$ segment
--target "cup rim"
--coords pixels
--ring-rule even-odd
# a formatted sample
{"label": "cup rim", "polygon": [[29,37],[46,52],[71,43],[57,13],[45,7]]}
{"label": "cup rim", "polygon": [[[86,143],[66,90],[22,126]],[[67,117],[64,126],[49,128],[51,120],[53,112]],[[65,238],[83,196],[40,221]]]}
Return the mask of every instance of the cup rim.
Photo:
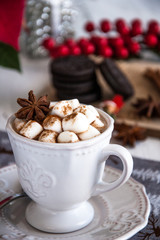
{"label": "cup rim", "polygon": [[16,118],[14,114],[10,116],[8,120],[6,125],[6,129],[7,133],[12,135],[15,138],[21,142],[25,143],[23,144],[31,145],[37,147],[45,148],[50,149],[71,149],[85,147],[89,146],[101,141],[104,138],[110,134],[113,130],[114,119],[109,115],[105,112],[100,109],[98,109],[96,108],[100,114],[101,115],[104,117],[107,122],[108,126],[106,130],[99,135],[93,138],[86,140],[73,143],[52,143],[42,142],[32,139],[27,138],[23,136],[22,136],[15,131],[12,126],[13,120]]}

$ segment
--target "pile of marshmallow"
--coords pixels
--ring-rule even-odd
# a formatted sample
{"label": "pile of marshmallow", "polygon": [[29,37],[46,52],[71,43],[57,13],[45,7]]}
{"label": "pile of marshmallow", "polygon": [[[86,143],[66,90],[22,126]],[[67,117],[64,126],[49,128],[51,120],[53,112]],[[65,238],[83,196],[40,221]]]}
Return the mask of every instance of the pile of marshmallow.
{"label": "pile of marshmallow", "polygon": [[14,127],[16,131],[21,135],[30,139],[34,139],[42,142],[55,143],[71,143],[90,139],[99,135],[100,135],[101,131],[104,127],[104,123],[101,121],[100,116],[96,109],[90,105],[83,105],[79,103],[78,99],[74,99],[66,101],[60,101],[56,103],[51,102],[50,107],[50,111],[44,120],[42,124],[39,123],[34,120],[30,120],[28,121],[21,119],[16,118],[14,121]]}

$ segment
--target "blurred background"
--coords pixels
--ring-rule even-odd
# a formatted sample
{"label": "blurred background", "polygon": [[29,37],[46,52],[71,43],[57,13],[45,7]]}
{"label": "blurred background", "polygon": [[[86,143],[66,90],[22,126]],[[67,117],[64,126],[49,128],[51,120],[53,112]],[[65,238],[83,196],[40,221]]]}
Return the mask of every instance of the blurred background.
{"label": "blurred background", "polygon": [[[66,39],[70,39],[77,41],[81,38],[90,38],[93,34],[85,29],[86,23],[91,22],[95,26],[98,26],[103,19],[107,19],[114,27],[117,19],[122,19],[129,28],[133,20],[139,19],[141,23],[142,32],[147,33],[149,26],[148,24],[153,20],[159,24],[159,18],[160,0],[114,0],[110,1],[102,0],[52,0],[48,1],[42,0],[35,0],[17,1],[6,0],[6,5],[0,2],[0,13],[1,11],[0,22],[1,26],[0,31],[0,41],[4,42],[12,46],[14,51],[18,52],[19,62],[21,67],[21,71],[16,70],[18,67],[13,64],[16,58],[12,57],[12,51],[8,54],[10,61],[6,58],[5,52],[9,53],[1,45],[1,49],[4,55],[1,54],[0,69],[0,129],[4,131],[7,118],[19,108],[16,102],[17,97],[26,97],[29,90],[33,89],[35,93],[39,96],[47,92],[51,100],[56,99],[55,94],[55,90],[51,80],[50,63],[55,58],[44,44],[44,40],[52,38],[57,46],[63,44]],[[147,64],[159,64],[159,26],[156,38],[156,48],[151,46],[155,39],[152,39],[147,46],[150,52],[144,53],[132,58],[127,51],[127,57],[119,57],[120,65],[122,60],[126,63],[143,61],[147,61]],[[94,35],[98,35],[104,38],[106,33],[98,27],[94,31]],[[15,46],[11,41],[15,31],[19,43],[19,47]],[[2,34],[5,34],[4,25],[6,30],[9,25],[11,25],[12,33],[8,32],[7,38],[3,38]],[[109,36],[114,37],[122,34],[112,31]],[[16,21],[20,21],[18,31],[14,25]],[[142,40],[141,37],[133,36],[137,42]],[[4,58],[8,60],[7,64],[3,62]],[[10,4],[14,4],[12,9]],[[158,54],[154,53],[158,50]],[[87,55],[91,54],[88,51]],[[7,66],[8,62],[11,63]],[[16,14],[13,14],[14,10]],[[7,41],[2,41],[7,39]],[[153,66],[157,67],[158,65]]]}
{"label": "blurred background", "polygon": [[[101,108],[113,117],[115,121],[115,126],[111,142],[123,145],[128,149],[134,158],[134,166],[133,177],[145,185],[152,207],[151,217],[147,228],[141,231],[139,235],[134,236],[133,239],[160,239],[160,198],[159,191],[160,173],[159,169],[160,153],[160,30],[160,0],[39,0],[0,0],[0,167],[13,162],[14,157],[5,128],[7,119],[20,108],[17,103],[17,98],[27,98],[29,90],[33,90],[37,97],[48,94],[50,100],[66,99],[62,93],[70,92],[68,97],[90,99],[86,103]],[[74,77],[71,70],[64,73],[60,71],[56,80],[53,69],[60,57],[66,57],[72,55],[79,60],[81,54],[85,55],[85,61],[93,61],[92,78],[83,80],[86,66],[82,64],[76,68],[76,60],[62,60],[64,68],[67,61],[70,69],[78,69],[76,76],[83,76],[82,83],[77,77],[74,83]],[[118,220],[122,215],[122,222],[129,212],[133,213],[136,221],[141,224],[144,216],[137,215],[133,208],[124,214],[118,215]],[[84,86],[85,80],[89,87],[94,84],[94,96],[100,91],[92,103],[90,92],[87,92]],[[2,179],[2,198],[7,188]],[[112,164],[117,167],[118,161],[113,157]],[[56,94],[61,90],[61,98]],[[16,237],[19,231],[15,227]],[[23,238],[22,233],[18,236]],[[76,88],[76,92],[71,90]]]}

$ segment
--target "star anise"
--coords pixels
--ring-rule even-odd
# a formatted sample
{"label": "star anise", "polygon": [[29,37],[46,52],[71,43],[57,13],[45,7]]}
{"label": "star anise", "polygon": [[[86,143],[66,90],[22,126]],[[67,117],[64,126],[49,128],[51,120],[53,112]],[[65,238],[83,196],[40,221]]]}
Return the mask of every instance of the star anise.
{"label": "star anise", "polygon": [[28,100],[23,98],[19,98],[18,97],[17,102],[22,108],[17,111],[19,112],[15,113],[15,115],[17,118],[29,120],[35,120],[39,122],[43,121],[46,115],[49,111],[49,106],[50,102],[47,100],[47,96],[46,95],[41,97],[37,100],[32,90],[28,93]]}
{"label": "star anise", "polygon": [[146,134],[146,130],[140,127],[136,126],[129,126],[125,124],[115,124],[115,126],[114,128],[117,132],[114,137],[119,140],[121,140],[123,141],[123,145],[127,145],[134,146],[136,141],[139,140],[144,140],[146,137],[145,132]]}
{"label": "star anise", "polygon": [[133,103],[133,105],[136,109],[137,111],[140,115],[144,115],[148,117],[149,118],[156,116],[154,117],[160,117],[160,101],[158,101],[154,100],[150,95],[147,99],[145,98],[137,98],[137,102]]}
{"label": "star anise", "polygon": [[144,76],[146,77],[150,80],[155,83],[158,88],[160,89],[160,69],[156,69],[156,70],[149,68],[145,71]]}

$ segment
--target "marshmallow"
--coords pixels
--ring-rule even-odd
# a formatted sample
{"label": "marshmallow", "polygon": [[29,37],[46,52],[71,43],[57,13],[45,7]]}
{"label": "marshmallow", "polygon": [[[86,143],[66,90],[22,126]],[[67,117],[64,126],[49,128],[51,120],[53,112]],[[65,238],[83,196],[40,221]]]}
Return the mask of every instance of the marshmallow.
{"label": "marshmallow", "polygon": [[14,126],[16,131],[19,132],[25,124],[26,122],[26,120],[17,118],[15,118],[14,122]]}
{"label": "marshmallow", "polygon": [[74,112],[78,112],[83,113],[86,117],[88,119],[89,123],[91,123],[96,119],[96,115],[88,106],[84,105],[80,105],[79,107],[74,110]]}
{"label": "marshmallow", "polygon": [[61,132],[58,137],[57,140],[58,143],[69,143],[78,142],[79,140],[77,136],[74,132],[68,131],[63,131],[65,132]]}
{"label": "marshmallow", "polygon": [[50,102],[49,108],[49,112],[48,115],[52,115],[52,111],[54,106],[55,106],[56,102]]}
{"label": "marshmallow", "polygon": [[93,127],[98,128],[103,128],[104,127],[104,123],[97,117],[96,117],[95,121],[91,124]]}
{"label": "marshmallow", "polygon": [[53,108],[55,106],[56,102],[50,102],[49,108]]}
{"label": "marshmallow", "polygon": [[56,143],[56,141],[58,133],[51,130],[43,130],[43,131],[40,135],[38,139],[39,141],[44,142],[52,143]]}
{"label": "marshmallow", "polygon": [[62,120],[62,126],[64,131],[68,131],[66,130],[72,131],[76,133],[80,133],[83,132],[87,130],[89,126],[89,123],[85,115],[81,113],[77,112],[76,114],[76,112],[66,117]]}
{"label": "marshmallow", "polygon": [[20,134],[30,139],[34,139],[35,138],[41,133],[43,129],[41,125],[37,122],[33,120],[31,120],[27,122],[20,131]]}
{"label": "marshmallow", "polygon": [[87,105],[87,107],[97,116],[95,117],[100,117],[98,112],[95,107],[94,107],[91,105]]}
{"label": "marshmallow", "polygon": [[55,104],[55,105],[52,109],[50,114],[59,116],[63,118],[68,115],[72,114],[73,111],[71,103],[68,101],[59,101],[59,102]]}
{"label": "marshmallow", "polygon": [[42,123],[44,129],[47,130],[51,130],[59,133],[62,132],[62,126],[60,117],[52,115],[47,116],[44,120],[43,123],[43,125]]}
{"label": "marshmallow", "polygon": [[87,131],[84,132],[79,134],[78,135],[81,140],[87,140],[97,136],[100,135],[100,132],[94,127],[90,125]]}
{"label": "marshmallow", "polygon": [[71,105],[73,110],[78,107],[80,106],[79,100],[77,99],[71,99],[73,100],[69,100],[69,102]]}

